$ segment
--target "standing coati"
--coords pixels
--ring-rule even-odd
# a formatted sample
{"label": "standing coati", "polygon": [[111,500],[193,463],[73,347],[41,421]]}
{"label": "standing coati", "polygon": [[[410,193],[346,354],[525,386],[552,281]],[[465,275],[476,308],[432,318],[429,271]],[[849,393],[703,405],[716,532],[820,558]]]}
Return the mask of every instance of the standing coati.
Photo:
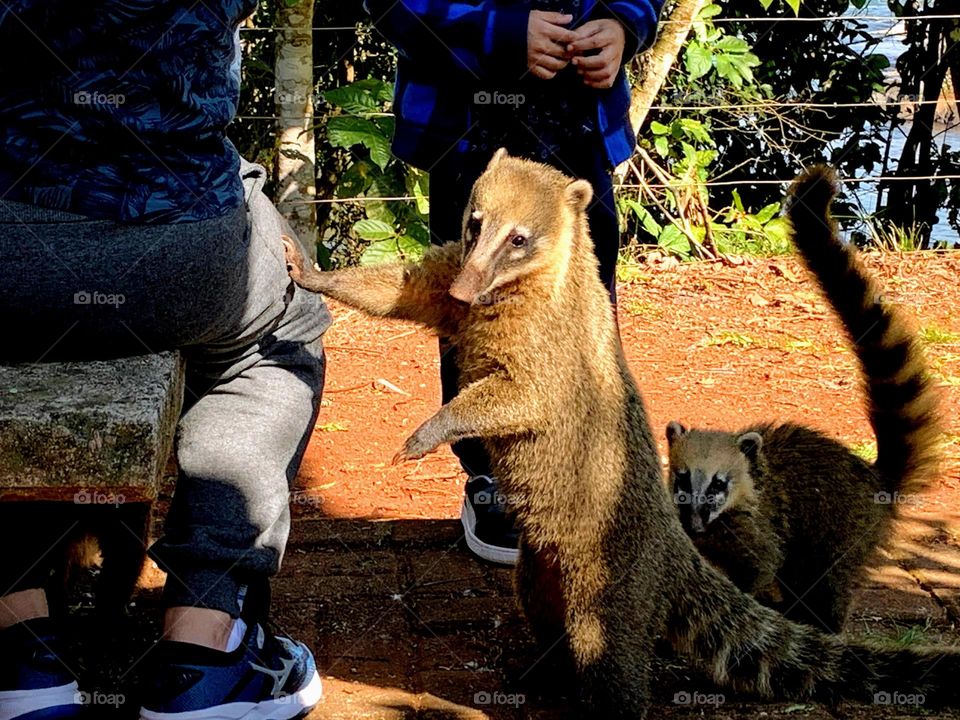
{"label": "standing coati", "polygon": [[832,438],[796,424],[762,424],[734,432],[688,430],[676,421],[668,424],[671,487],[682,525],[704,556],[727,574],[741,588],[793,619],[838,633],[847,614],[853,584],[871,553],[887,539],[897,505],[935,472],[939,433],[934,392],[920,350],[905,323],[893,308],[885,304],[852,250],[842,244],[828,207],[837,189],[834,173],[823,167],[804,176],[792,187],[789,214],[795,231],[794,241],[850,337],[863,372],[870,421],[877,439],[877,462],[869,464]]}
{"label": "standing coati", "polygon": [[408,438],[397,459],[416,458],[463,437],[482,437],[503,490],[510,500],[523,536],[516,585],[521,605],[541,644],[565,648],[575,665],[584,715],[593,718],[642,718],[647,711],[651,661],[656,641],[664,637],[708,670],[718,682],[764,695],[871,699],[876,688],[926,694],[927,704],[960,700],[956,678],[960,668],[959,654],[849,646],[838,638],[789,621],[742,592],[701,556],[682,528],[662,480],[658,456],[643,404],[622,352],[608,296],[599,279],[585,212],[592,195],[591,186],[543,165],[511,158],[500,150],[475,185],[465,212],[463,243],[428,249],[422,262],[320,272],[306,265],[297,244],[285,241],[291,277],[298,285],[330,296],[372,314],[420,322],[452,339],[458,351],[460,392]]}

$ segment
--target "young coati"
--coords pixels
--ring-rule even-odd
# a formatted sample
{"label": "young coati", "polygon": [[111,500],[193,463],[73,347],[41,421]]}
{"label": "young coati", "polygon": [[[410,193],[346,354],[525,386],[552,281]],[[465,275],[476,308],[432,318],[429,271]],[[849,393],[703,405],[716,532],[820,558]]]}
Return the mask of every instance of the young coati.
{"label": "young coati", "polygon": [[657,640],[664,637],[707,669],[718,682],[763,695],[870,699],[877,688],[926,692],[926,703],[957,701],[960,655],[948,651],[886,650],[844,644],[839,638],[790,622],[744,593],[701,557],[682,528],[662,480],[658,456],[643,404],[622,352],[608,296],[599,279],[585,212],[592,195],[591,186],[544,165],[512,158],[499,150],[475,185],[465,212],[463,242],[428,249],[422,262],[320,272],[306,265],[297,244],[285,242],[291,277],[299,285],[376,315],[417,321],[453,339],[458,353],[460,392],[413,433],[397,459],[416,458],[463,437],[483,438],[503,492],[509,496],[523,537],[516,583],[521,606],[541,644],[566,649],[576,668],[584,717],[641,719],[646,713],[651,660]]}
{"label": "young coati", "polygon": [[872,551],[886,540],[897,506],[935,472],[939,436],[935,396],[920,350],[902,317],[882,299],[852,250],[841,243],[828,207],[837,190],[834,173],[822,167],[807,174],[792,187],[789,213],[795,232],[794,242],[850,337],[863,372],[870,421],[877,439],[878,461],[870,465],[834,439],[806,427],[790,424],[762,424],[734,432],[689,430],[676,421],[668,424],[671,487],[682,525],[704,556],[730,576],[734,583],[792,619],[838,633],[847,614],[852,586]]}

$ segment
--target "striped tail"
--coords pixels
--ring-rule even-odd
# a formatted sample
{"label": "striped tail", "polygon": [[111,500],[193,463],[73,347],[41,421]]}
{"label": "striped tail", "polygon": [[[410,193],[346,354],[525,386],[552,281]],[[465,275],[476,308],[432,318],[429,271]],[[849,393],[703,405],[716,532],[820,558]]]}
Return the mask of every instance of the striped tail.
{"label": "striped tail", "polygon": [[888,704],[886,697],[897,698],[901,705],[913,698],[924,707],[960,705],[960,649],[949,647],[926,649],[894,649],[859,643],[844,643],[838,636],[825,634],[807,625],[793,623],[741,592],[725,577],[701,558],[690,544],[687,571],[677,575],[697,578],[685,589],[678,588],[671,609],[668,634],[676,649],[699,664],[718,684],[761,696],[800,700],[809,699],[832,703],[845,699],[868,703]]}
{"label": "striped tail", "polygon": [[885,302],[857,258],[855,250],[842,243],[829,207],[837,191],[837,177],[830,168],[816,167],[804,173],[793,184],[789,192],[788,213],[794,228],[794,241],[808,268],[816,278],[827,299],[843,323],[852,342],[863,372],[870,421],[876,437],[878,454],[875,466],[890,493],[915,492],[937,472],[940,434],[936,398],[922,354],[914,335],[899,313]]}

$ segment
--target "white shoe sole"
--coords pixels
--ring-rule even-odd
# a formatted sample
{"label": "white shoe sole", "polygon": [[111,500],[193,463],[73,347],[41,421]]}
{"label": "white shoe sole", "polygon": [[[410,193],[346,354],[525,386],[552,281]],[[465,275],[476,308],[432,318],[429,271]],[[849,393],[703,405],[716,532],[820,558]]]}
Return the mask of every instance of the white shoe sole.
{"label": "white shoe sole", "polygon": [[519,550],[499,547],[484,542],[476,536],[475,531],[477,521],[475,513],[469,502],[464,498],[460,519],[465,533],[465,537],[468,548],[476,555],[482,559],[502,565],[515,566],[519,558]]}
{"label": "white shoe sole", "polygon": [[312,709],[322,698],[322,681],[317,671],[306,686],[297,692],[290,695],[257,703],[241,702],[222,705],[207,709],[177,713],[164,713],[141,709],[140,720],[289,720]]}
{"label": "white shoe sole", "polygon": [[80,706],[80,695],[75,681],[63,686],[40,689],[4,691],[0,691],[0,720],[12,720],[40,710],[73,705]]}

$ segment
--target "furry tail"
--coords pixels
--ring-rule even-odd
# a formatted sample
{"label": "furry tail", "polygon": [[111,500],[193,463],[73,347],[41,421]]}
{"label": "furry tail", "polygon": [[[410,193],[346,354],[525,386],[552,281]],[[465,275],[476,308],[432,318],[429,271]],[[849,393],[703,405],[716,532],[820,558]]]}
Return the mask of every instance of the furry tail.
{"label": "furry tail", "polygon": [[837,636],[823,633],[807,625],[793,623],[736,589],[726,577],[696,555],[689,559],[696,592],[681,592],[672,605],[669,626],[670,638],[677,650],[701,665],[717,683],[742,692],[789,699],[814,699],[830,703],[844,699],[882,704],[908,704],[913,700],[924,707],[960,704],[960,649],[951,647],[936,649],[894,649],[874,645],[845,643]]}
{"label": "furry tail", "polygon": [[854,250],[841,242],[829,206],[837,192],[837,177],[828,167],[816,167],[800,176],[790,187],[788,213],[794,228],[794,243],[849,334],[862,369],[869,406],[869,417],[877,440],[878,456],[875,466],[890,493],[913,492],[936,472],[939,431],[935,395],[921,351],[908,326],[894,308],[886,304],[860,263]]}

